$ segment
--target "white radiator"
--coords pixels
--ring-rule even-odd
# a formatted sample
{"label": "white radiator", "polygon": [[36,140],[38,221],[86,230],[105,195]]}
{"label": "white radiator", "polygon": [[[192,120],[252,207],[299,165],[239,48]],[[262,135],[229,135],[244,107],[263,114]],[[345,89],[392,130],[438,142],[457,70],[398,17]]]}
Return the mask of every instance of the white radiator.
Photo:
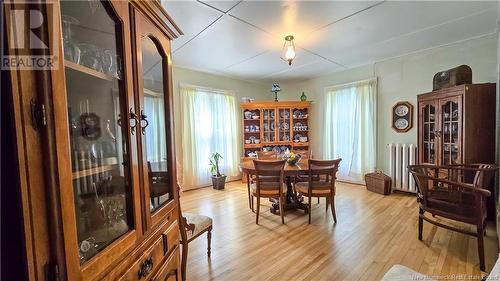
{"label": "white radiator", "polygon": [[389,164],[390,176],[392,179],[392,190],[399,190],[409,192],[416,193],[416,186],[412,176],[409,172],[407,168],[408,165],[416,164],[417,151],[417,147],[413,144],[396,144],[392,143],[388,144],[389,150]]}

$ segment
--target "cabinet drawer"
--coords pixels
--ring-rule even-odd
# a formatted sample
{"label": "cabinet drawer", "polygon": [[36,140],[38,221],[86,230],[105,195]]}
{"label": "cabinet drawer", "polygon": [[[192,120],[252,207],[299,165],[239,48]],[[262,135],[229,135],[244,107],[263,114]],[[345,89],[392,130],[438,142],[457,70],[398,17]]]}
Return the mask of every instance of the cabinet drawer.
{"label": "cabinet drawer", "polygon": [[181,281],[181,273],[179,256],[179,247],[175,246],[171,254],[166,261],[161,267],[158,272],[151,280],[156,281]]}
{"label": "cabinet drawer", "polygon": [[151,277],[149,275],[157,269],[164,257],[164,252],[163,237],[159,237],[153,245],[145,251],[145,252],[119,279],[120,280],[147,280]]}
{"label": "cabinet drawer", "polygon": [[171,252],[179,243],[179,228],[177,220],[170,225],[170,227],[162,234],[164,247],[165,254]]}

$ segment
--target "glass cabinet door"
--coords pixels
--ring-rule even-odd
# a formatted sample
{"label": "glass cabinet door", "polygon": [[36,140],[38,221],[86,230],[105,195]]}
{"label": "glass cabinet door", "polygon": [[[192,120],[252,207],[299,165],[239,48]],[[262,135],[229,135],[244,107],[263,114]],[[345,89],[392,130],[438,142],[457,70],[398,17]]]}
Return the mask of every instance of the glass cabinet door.
{"label": "glass cabinet door", "polygon": [[278,141],[281,142],[290,142],[291,138],[291,109],[289,108],[282,108],[278,109],[279,114],[278,119]]}
{"label": "glass cabinet door", "polygon": [[276,130],[275,117],[276,119],[275,109],[263,109],[263,123],[262,127],[263,135],[263,143],[272,143],[276,141],[275,136],[276,138],[276,133],[275,135]]}
{"label": "glass cabinet door", "polygon": [[440,149],[442,164],[444,165],[461,164],[461,140],[460,142],[461,134],[460,126],[461,112],[461,97],[454,97],[448,99],[440,100],[440,107],[441,127],[440,132],[441,144]]}
{"label": "glass cabinet door", "polygon": [[436,107],[434,102],[430,102],[422,104],[420,109],[422,118],[421,131],[422,129],[421,145],[422,149],[421,156],[421,162],[429,164],[436,164],[437,158],[436,151],[437,153],[437,122]]}
{"label": "glass cabinet door", "polygon": [[136,37],[138,67],[137,65],[140,121],[140,132],[142,151],[142,169],[144,190],[146,195],[144,201],[146,212],[150,214],[147,219],[147,226],[148,230],[159,221],[168,210],[164,207],[174,200],[175,174],[173,156],[172,122],[168,82],[169,72],[169,63],[167,55],[169,46],[168,39],[163,33],[139,12],[135,10],[136,18]]}
{"label": "glass cabinet door", "polygon": [[129,126],[126,88],[123,77],[123,64],[124,52],[122,48],[122,22],[114,12],[110,2],[103,1],[60,1],[61,12],[67,103],[72,171],[72,191],[76,222],[78,255],[81,264],[88,261],[107,246],[134,228],[134,211],[130,167],[129,142],[127,126]]}

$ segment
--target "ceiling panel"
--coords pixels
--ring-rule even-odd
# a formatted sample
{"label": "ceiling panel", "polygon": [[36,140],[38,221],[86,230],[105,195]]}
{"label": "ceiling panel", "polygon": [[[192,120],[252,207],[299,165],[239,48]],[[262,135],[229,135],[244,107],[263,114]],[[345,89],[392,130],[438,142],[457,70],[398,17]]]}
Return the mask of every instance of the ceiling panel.
{"label": "ceiling panel", "polygon": [[340,54],[358,46],[370,45],[387,40],[391,38],[423,29],[462,17],[467,16],[476,12],[496,8],[496,2],[444,2],[424,1],[418,2],[400,1],[398,2],[387,2],[355,15],[349,18],[336,23],[317,32],[312,33],[302,44],[306,47],[334,60],[338,58]]}
{"label": "ceiling panel", "polygon": [[300,66],[296,68],[276,73],[262,78],[261,80],[268,82],[274,82],[272,81],[283,82],[287,82],[304,80],[328,74],[334,72],[343,70],[343,68],[337,65],[332,63],[325,60],[318,60],[313,62]]}
{"label": "ceiling panel", "polygon": [[172,46],[174,52],[192,38],[222,15],[223,14],[201,3],[194,1],[162,1],[162,5],[168,12],[184,33],[183,35],[173,41]]}
{"label": "ceiling panel", "polygon": [[265,51],[276,47],[272,42],[267,34],[232,17],[228,16],[223,17],[186,45],[173,54],[173,61],[176,65],[199,69],[214,70],[220,71],[230,66],[248,59]]}
{"label": "ceiling panel", "polygon": [[491,33],[495,32],[496,14],[496,10],[490,10],[427,29],[401,36],[375,44],[364,45],[351,48],[349,51],[343,52],[338,54],[341,63],[353,66],[379,61],[383,59],[393,57],[412,52],[463,40],[477,36],[478,34]]}
{"label": "ceiling panel", "polygon": [[241,1],[229,1],[231,0],[223,1],[218,1],[204,0],[200,2],[202,2],[224,12],[226,12],[228,11],[240,2]]}
{"label": "ceiling panel", "polygon": [[237,64],[226,69],[225,72],[242,77],[249,77],[253,79],[258,79],[272,74],[289,70],[294,71],[298,69],[302,66],[322,59],[301,49],[298,49],[296,57],[291,66],[285,61],[281,59],[281,51],[276,51],[276,50],[263,53],[257,56]]}
{"label": "ceiling panel", "polygon": [[229,12],[231,14],[265,30],[276,36],[281,40],[288,34],[293,34],[299,43],[309,33],[332,22],[364,9],[377,3],[373,1],[244,1]]}
{"label": "ceiling panel", "polygon": [[[498,2],[456,1],[388,1],[382,2],[370,1],[204,1],[167,1],[162,3],[187,35],[173,41],[173,65],[246,79],[268,81],[268,79],[288,80],[305,79],[345,69],[333,62],[349,67],[357,66],[419,50],[469,39],[493,32],[496,27],[495,19]],[[290,67],[279,58],[285,34],[294,34],[297,48],[297,57]]]}

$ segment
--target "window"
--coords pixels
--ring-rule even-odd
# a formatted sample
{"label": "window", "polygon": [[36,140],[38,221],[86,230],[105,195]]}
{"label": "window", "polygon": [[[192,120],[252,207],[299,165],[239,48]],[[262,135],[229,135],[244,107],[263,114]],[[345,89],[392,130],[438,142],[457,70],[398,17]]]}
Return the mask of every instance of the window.
{"label": "window", "polygon": [[181,115],[182,121],[181,125],[182,151],[182,165],[180,181],[185,188],[204,186],[211,184],[211,176],[209,166],[209,161],[210,157],[213,152],[219,152],[223,157],[221,165],[221,172],[230,178],[239,174],[238,164],[239,162],[240,143],[238,140],[239,124],[237,116],[237,107],[235,97],[228,91],[212,89],[194,86],[181,85],[180,99],[181,103]]}
{"label": "window", "polygon": [[347,181],[362,182],[365,173],[375,170],[376,138],[376,112],[375,108],[376,94],[376,79],[372,79],[363,81],[326,88],[325,103],[325,120],[324,153],[325,159],[342,158],[338,175],[339,179]]}

